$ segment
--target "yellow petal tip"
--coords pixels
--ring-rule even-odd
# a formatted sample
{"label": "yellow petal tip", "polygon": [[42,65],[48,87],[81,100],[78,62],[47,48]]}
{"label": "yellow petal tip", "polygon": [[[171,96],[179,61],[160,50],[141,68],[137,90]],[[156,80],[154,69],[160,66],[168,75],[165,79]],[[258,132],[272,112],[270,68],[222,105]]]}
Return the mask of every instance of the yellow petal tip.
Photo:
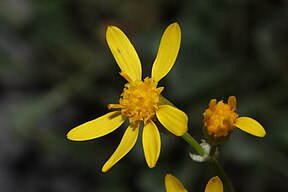
{"label": "yellow petal tip", "polygon": [[165,184],[166,192],[188,192],[179,180],[171,174],[166,174],[165,177]]}
{"label": "yellow petal tip", "polygon": [[84,141],[87,139],[83,138],[81,139],[80,137],[79,139],[79,134],[77,132],[79,131],[75,128],[74,128],[68,132],[66,136],[68,137],[66,138],[72,141]]}
{"label": "yellow petal tip", "polygon": [[222,182],[218,176],[215,176],[211,178],[208,182],[205,189],[205,192],[223,192],[223,186]]}
{"label": "yellow petal tip", "polygon": [[109,171],[110,169],[110,167],[108,168],[104,165],[101,170],[104,174],[105,173]]}
{"label": "yellow petal tip", "polygon": [[155,168],[156,164],[157,163],[150,165],[148,163],[148,167],[151,169]]}

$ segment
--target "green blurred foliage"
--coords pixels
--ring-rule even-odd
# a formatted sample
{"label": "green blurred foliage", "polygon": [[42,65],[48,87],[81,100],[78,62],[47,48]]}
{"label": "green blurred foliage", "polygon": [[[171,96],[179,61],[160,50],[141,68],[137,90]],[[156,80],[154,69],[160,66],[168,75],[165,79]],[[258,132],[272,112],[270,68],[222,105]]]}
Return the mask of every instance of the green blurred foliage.
{"label": "green blurred foliage", "polygon": [[285,191],[288,177],[288,132],[287,128],[288,84],[288,2],[284,0],[240,0],[236,1],[224,0],[215,1],[197,0],[157,0],[153,1],[79,0],[1,0],[0,5],[0,128],[0,181],[1,191],[46,192],[114,191],[121,192],[137,191],[141,192],[164,191],[164,174],[171,173],[178,177],[190,191],[203,191],[207,180],[216,173],[205,164],[193,163],[189,157],[189,152],[195,152],[181,139],[171,135],[161,134],[162,149],[157,168],[149,169],[146,165],[142,149],[141,138],[129,154],[107,173],[101,173],[101,167],[116,148],[125,130],[125,125],[108,136],[96,140],[84,142],[71,142],[66,139],[66,134],[71,128],[108,112],[107,104],[117,102],[125,81],[118,74],[119,70],[105,41],[105,32],[108,25],[115,25],[121,28],[128,36],[137,50],[142,62],[144,74],[148,77],[164,29],[172,22],[178,22],[182,30],[182,41],[179,56],[171,72],[159,84],[165,85],[164,96],[189,115],[189,131],[199,142],[202,137],[202,114],[211,98],[227,100],[228,96],[235,95],[238,100],[238,113],[242,116],[250,116],[262,123],[267,132],[267,137],[260,139],[236,130],[227,141],[220,147],[220,161],[235,185],[237,191]]}

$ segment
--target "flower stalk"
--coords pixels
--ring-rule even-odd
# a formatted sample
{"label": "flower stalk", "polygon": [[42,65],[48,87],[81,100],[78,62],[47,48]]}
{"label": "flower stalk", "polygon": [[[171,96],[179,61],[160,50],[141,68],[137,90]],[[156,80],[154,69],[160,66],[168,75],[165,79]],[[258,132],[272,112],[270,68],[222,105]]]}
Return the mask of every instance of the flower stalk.
{"label": "flower stalk", "polygon": [[[217,150],[217,145],[211,145],[211,146],[208,158],[207,157],[206,162],[210,164],[219,176],[220,178],[223,182],[226,187],[228,192],[235,192],[233,185],[224,170],[218,162],[216,158],[215,154]],[[204,150],[202,146],[187,132],[181,137],[186,141],[186,142],[196,150],[199,155],[204,156],[205,151]]]}
{"label": "flower stalk", "polygon": [[203,156],[204,154],[204,150],[200,144],[187,132],[181,137],[186,141],[186,142],[196,150],[199,155]]}

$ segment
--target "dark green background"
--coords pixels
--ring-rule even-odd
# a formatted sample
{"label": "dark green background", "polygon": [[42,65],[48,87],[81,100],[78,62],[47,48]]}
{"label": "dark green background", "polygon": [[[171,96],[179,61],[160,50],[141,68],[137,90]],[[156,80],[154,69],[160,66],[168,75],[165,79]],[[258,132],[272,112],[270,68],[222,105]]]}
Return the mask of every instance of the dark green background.
{"label": "dark green background", "polygon": [[207,165],[194,162],[189,158],[189,152],[195,152],[180,138],[163,134],[161,155],[156,168],[150,169],[146,166],[140,136],[138,143],[129,154],[107,173],[101,173],[101,167],[117,147],[124,132],[125,126],[102,138],[85,142],[72,142],[66,139],[66,134],[71,128],[109,112],[105,105],[117,102],[125,81],[118,73],[119,69],[112,56],[105,40],[105,32],[108,25],[116,25],[124,31],[133,43],[142,61],[144,76],[149,76],[162,33],[169,24],[176,21],[180,24],[182,31],[182,44],[177,61],[171,72],[159,84],[165,86],[163,95],[189,115],[189,131],[199,142],[202,137],[202,114],[211,98],[226,99],[232,94],[238,98],[238,112],[240,116],[250,116],[260,121],[267,131],[266,137],[260,139],[237,130],[231,135],[230,139],[221,146],[219,160],[235,185],[236,191],[255,192],[286,191],[288,176],[288,133],[287,126],[288,110],[288,2],[284,0],[220,0],[216,1],[198,0],[156,0],[152,1],[114,0],[2,0],[0,6],[0,191],[7,192],[111,192],[143,192],[164,191],[164,175],[170,172],[180,179],[189,191],[204,191],[205,183],[216,173]]}

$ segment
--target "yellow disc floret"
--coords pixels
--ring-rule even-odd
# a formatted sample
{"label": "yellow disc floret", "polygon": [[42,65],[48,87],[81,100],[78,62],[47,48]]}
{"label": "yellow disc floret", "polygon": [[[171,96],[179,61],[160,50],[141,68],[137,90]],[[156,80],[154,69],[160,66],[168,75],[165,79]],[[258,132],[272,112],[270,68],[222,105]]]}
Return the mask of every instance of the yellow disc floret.
{"label": "yellow disc floret", "polygon": [[121,108],[121,111],[124,116],[129,118],[130,123],[138,123],[141,121],[145,122],[150,119],[154,117],[157,109],[158,109],[158,105],[160,97],[160,94],[164,88],[162,87],[157,88],[157,83],[151,78],[146,77],[144,81],[138,80],[132,82],[126,83],[122,93],[118,104],[112,104],[108,105],[108,108]]}
{"label": "yellow disc floret", "polygon": [[208,134],[213,137],[224,137],[230,134],[234,127],[234,123],[238,116],[239,115],[235,112],[236,108],[236,99],[234,96],[230,96],[228,100],[228,104],[227,104],[222,101],[217,102],[216,99],[212,99],[209,104],[209,108],[205,110],[204,114],[204,128],[207,134]]}

